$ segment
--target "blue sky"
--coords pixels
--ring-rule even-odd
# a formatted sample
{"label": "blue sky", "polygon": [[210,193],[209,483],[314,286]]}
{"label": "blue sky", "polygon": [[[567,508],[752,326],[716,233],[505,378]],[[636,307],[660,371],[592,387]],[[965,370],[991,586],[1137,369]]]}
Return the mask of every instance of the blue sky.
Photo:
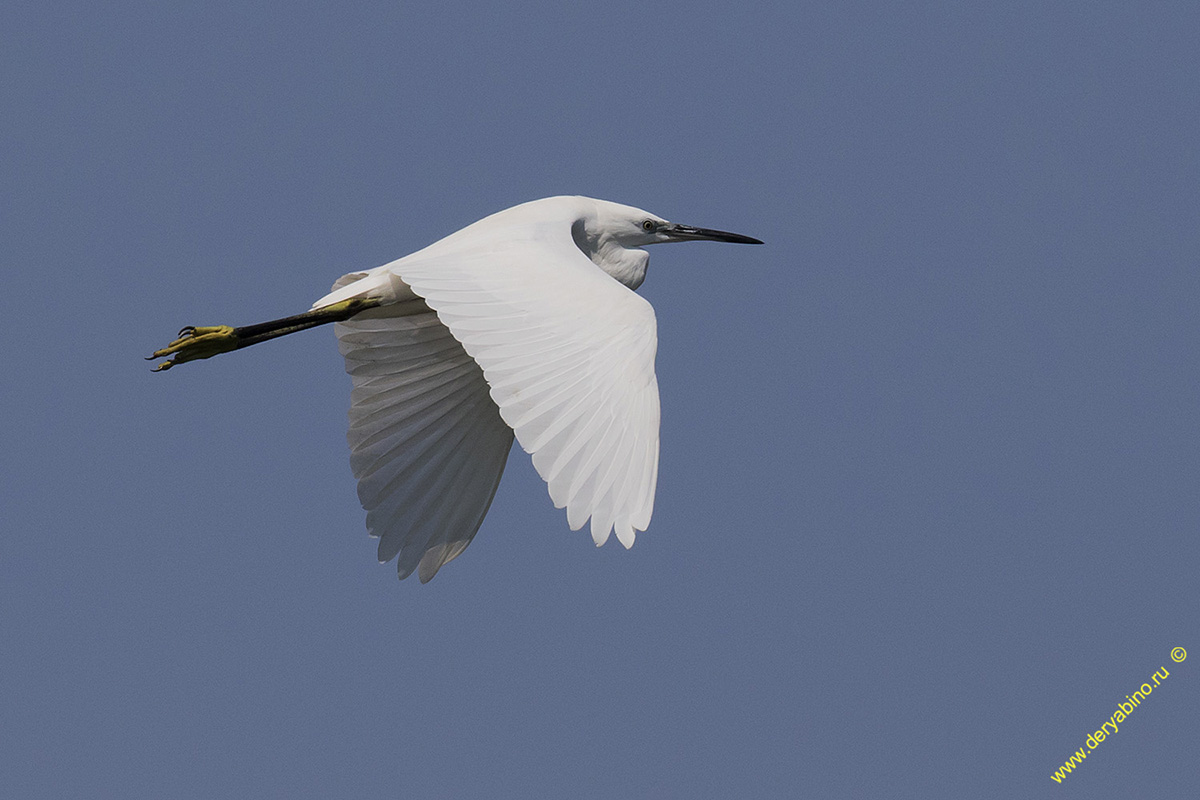
{"label": "blue sky", "polygon": [[[1130,797],[1188,797],[1198,790],[1200,506],[1200,287],[1199,12],[1189,3],[494,4],[40,3],[0,11],[0,233],[3,243],[0,550],[0,792],[9,797]],[[630,552],[569,531],[523,452],[514,452],[490,514],[469,550],[424,587],[376,563],[349,471],[344,427],[350,385],[328,328],[155,376],[141,359],[185,324],[256,322],[305,310],[341,273],[382,264],[515,202],[569,192],[638,205],[675,221],[747,233],[768,242],[756,248],[699,244],[654,248],[644,294],[657,308],[663,424],[659,489],[653,524]],[[1049,777],[1145,681],[1164,666],[1170,676],[1059,785]]]}

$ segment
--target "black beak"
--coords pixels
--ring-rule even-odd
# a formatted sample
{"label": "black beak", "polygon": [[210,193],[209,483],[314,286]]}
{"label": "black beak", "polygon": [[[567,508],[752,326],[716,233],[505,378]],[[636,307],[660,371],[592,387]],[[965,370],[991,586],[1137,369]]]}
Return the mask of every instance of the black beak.
{"label": "black beak", "polygon": [[670,224],[660,228],[659,232],[667,235],[672,241],[698,241],[702,240],[746,244],[764,244],[761,240],[743,235],[711,229],[700,228],[678,224]]}

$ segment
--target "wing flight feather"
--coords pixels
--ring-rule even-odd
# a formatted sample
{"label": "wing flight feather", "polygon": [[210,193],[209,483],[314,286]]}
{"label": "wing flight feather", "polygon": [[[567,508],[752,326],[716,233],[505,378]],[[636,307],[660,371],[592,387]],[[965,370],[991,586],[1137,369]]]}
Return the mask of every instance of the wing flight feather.
{"label": "wing flight feather", "polygon": [[351,449],[351,468],[357,479],[370,533],[380,539],[378,552],[381,563],[396,557],[401,579],[417,570],[422,583],[432,578],[439,568],[462,552],[477,532],[495,493],[514,436],[497,411],[482,371],[432,311],[395,317],[395,308],[383,307],[365,312],[334,326],[353,385],[348,438]]}

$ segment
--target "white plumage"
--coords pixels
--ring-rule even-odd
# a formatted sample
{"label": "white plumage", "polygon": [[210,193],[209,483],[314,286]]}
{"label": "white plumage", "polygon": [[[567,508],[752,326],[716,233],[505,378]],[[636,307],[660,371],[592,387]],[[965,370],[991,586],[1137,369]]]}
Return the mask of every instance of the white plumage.
{"label": "white plumage", "polygon": [[519,205],[485,218],[413,254],[374,269],[343,275],[310,312],[251,326],[185,327],[174,342],[151,357],[173,357],[155,368],[159,371],[331,322],[353,383],[349,433],[351,463],[370,533],[378,538],[380,562],[396,557],[401,579],[416,571],[423,583],[468,546],[492,502],[515,434],[574,531],[588,522],[594,543],[601,546],[613,532],[627,549],[649,524],[653,508],[659,457],[659,399],[654,367],[657,344],[656,319],[650,304],[634,293],[646,276],[648,244],[692,240],[761,243],[751,237],[670,223],[641,209],[583,197],[554,197]]}
{"label": "white plumage", "polygon": [[[416,568],[423,583],[465,548],[480,526],[498,484],[514,433],[548,486],[554,506],[566,509],[572,531],[589,521],[593,540],[602,545],[613,530],[627,548],[651,520],[658,466],[659,399],[654,367],[657,340],[655,316],[649,303],[600,268],[576,243],[573,226],[600,225],[600,207],[608,204],[586,198],[561,197],[527,203],[486,218],[422,250],[373,270],[344,276],[314,309],[355,297],[384,296],[388,303],[334,326],[354,386],[350,416],[351,461],[370,532],[379,538],[379,561],[399,555],[398,572],[403,579]],[[625,278],[635,286],[645,277],[643,266]],[[637,210],[638,219],[657,218]]]}

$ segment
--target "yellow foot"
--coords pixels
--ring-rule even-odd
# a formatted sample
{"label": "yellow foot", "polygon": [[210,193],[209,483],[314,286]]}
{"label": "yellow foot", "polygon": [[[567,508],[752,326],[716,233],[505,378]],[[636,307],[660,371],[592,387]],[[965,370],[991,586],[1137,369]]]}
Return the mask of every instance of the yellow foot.
{"label": "yellow foot", "polygon": [[172,360],[165,361],[155,366],[153,371],[164,371],[175,365],[189,361],[203,359],[236,349],[239,345],[239,339],[232,326],[214,326],[200,327],[188,326],[179,331],[179,337],[164,348],[154,352],[147,360],[174,356]]}

